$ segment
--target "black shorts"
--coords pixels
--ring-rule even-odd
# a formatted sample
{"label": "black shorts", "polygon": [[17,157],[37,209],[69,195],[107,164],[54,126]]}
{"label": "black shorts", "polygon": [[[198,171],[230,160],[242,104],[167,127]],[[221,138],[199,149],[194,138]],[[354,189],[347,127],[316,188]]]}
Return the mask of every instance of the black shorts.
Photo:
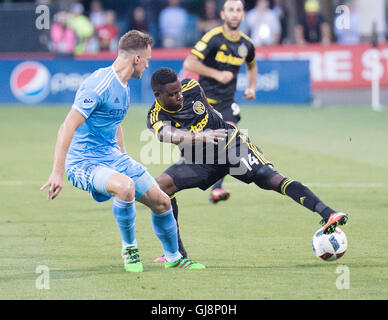
{"label": "black shorts", "polygon": [[227,166],[223,165],[209,164],[202,164],[186,163],[182,158],[182,160],[168,168],[165,172],[167,174],[173,179],[174,183],[177,188],[177,191],[193,188],[199,188],[203,190],[207,189],[224,176],[228,174],[229,170]]}
{"label": "black shorts", "polygon": [[193,188],[199,188],[203,190],[207,189],[220,179],[227,175],[230,175],[239,180],[248,184],[253,182],[262,188],[265,188],[266,180],[279,173],[273,169],[271,163],[266,160],[260,150],[255,146],[250,143],[246,143],[247,147],[245,151],[238,154],[232,162],[225,164],[203,164],[189,163],[183,158],[177,163],[168,168],[165,172],[172,178],[178,191]]}
{"label": "black shorts", "polygon": [[224,121],[229,122],[237,123],[241,120],[240,109],[239,105],[233,101],[224,101],[217,104],[213,104],[213,106],[216,110],[222,114],[223,118]]}

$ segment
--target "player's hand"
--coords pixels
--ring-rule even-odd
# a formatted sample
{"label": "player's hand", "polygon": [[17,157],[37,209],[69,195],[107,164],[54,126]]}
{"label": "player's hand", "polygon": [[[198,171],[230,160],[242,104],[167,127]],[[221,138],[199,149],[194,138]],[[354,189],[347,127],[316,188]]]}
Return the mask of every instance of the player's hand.
{"label": "player's hand", "polygon": [[207,130],[196,134],[196,140],[198,141],[202,141],[206,143],[211,143],[217,145],[218,143],[218,141],[224,141],[227,136],[227,131],[224,129],[218,129],[216,130]]}
{"label": "player's hand", "polygon": [[48,200],[52,200],[56,198],[62,189],[63,187],[63,176],[62,174],[58,174],[52,173],[49,178],[47,182],[40,188],[40,191],[42,191],[48,187],[49,187],[48,197],[47,198]]}
{"label": "player's hand", "polygon": [[244,94],[244,98],[248,100],[252,100],[255,99],[256,95],[256,91],[254,89],[250,88],[246,88]]}
{"label": "player's hand", "polygon": [[223,84],[226,84],[233,80],[233,78],[234,76],[232,72],[228,71],[217,71],[219,72],[215,73],[215,79],[219,82]]}

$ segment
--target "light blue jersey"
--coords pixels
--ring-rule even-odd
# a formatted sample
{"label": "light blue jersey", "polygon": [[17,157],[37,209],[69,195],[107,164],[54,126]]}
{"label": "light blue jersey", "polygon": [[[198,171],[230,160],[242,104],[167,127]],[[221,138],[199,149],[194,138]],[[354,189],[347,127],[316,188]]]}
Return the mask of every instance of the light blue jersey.
{"label": "light blue jersey", "polygon": [[130,101],[129,96],[129,86],[120,82],[115,73],[112,66],[105,68],[101,68],[96,71],[82,83],[77,92],[73,106],[86,120],[75,132],[66,160],[67,165],[71,165],[77,162],[81,159],[92,159],[104,157],[107,160],[113,160],[117,154],[119,148],[116,137],[118,125],[122,122],[128,110]]}
{"label": "light blue jersey", "polygon": [[[152,176],[142,177],[146,172],[146,168],[121,151],[116,136],[118,127],[127,114],[130,101],[130,89],[128,84],[123,84],[118,78],[112,66],[96,71],[82,83],[76,94],[75,100],[72,108],[76,110],[85,118],[85,122],[75,131],[66,159],[66,171],[69,179],[75,187],[85,190],[90,192],[95,200],[100,201],[108,200],[111,196],[106,190],[106,184],[109,177],[113,174],[119,172],[127,175],[135,182],[136,194],[138,199],[144,194],[154,182]],[[137,187],[136,179],[140,179]]]}

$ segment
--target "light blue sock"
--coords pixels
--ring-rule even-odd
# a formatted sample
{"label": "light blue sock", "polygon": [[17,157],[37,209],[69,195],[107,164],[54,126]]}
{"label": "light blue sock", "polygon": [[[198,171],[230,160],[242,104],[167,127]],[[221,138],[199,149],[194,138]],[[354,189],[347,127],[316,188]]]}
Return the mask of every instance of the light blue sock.
{"label": "light blue sock", "polygon": [[112,211],[120,232],[123,244],[123,247],[130,246],[137,246],[137,243],[135,235],[135,229],[136,209],[135,205],[134,200],[130,202],[123,201],[116,198],[114,198],[112,206]]}
{"label": "light blue sock", "polygon": [[181,256],[178,249],[178,243],[177,226],[176,221],[173,215],[171,207],[168,211],[158,214],[151,211],[152,217],[152,223],[154,232],[161,242],[165,257],[168,262],[173,262],[179,259]]}

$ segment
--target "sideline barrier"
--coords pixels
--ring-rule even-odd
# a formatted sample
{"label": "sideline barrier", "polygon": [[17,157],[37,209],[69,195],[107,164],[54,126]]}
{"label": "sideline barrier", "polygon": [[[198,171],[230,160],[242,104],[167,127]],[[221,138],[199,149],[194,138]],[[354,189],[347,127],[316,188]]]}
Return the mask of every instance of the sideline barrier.
{"label": "sideline barrier", "polygon": [[[90,73],[99,68],[111,65],[112,60],[61,59],[60,59],[49,59],[25,60],[6,59],[0,60],[0,80],[1,84],[0,103],[52,104],[59,103],[67,103],[71,104],[74,100],[75,93],[81,83]],[[258,61],[259,74],[257,84],[257,96],[255,101],[247,101],[242,98],[247,82],[244,65],[241,69],[238,79],[236,98],[237,103],[275,103],[306,104],[310,103],[311,97],[309,67],[309,61],[268,61]],[[130,79],[130,98],[132,103],[152,104],[154,100],[153,92],[150,87],[150,80],[153,72],[161,67],[169,67],[175,70],[182,78],[191,76],[182,70],[183,60],[151,60],[149,67],[144,73],[141,80]]]}
{"label": "sideline barrier", "polygon": [[[355,45],[349,45],[333,44],[329,45],[311,44],[303,46],[295,45],[268,46],[256,48],[256,60],[260,61],[264,59],[283,60],[306,60],[310,61],[310,72],[312,89],[347,89],[370,88],[373,71],[376,71],[380,78],[380,85],[383,87],[388,87],[388,42],[379,44],[378,49],[372,48],[369,43],[363,43]],[[174,59],[172,60],[183,59],[190,53],[190,49],[185,48],[183,49],[154,49],[152,54],[154,59],[163,60]],[[114,54],[108,52],[102,53],[85,55],[77,59],[114,59]]]}

